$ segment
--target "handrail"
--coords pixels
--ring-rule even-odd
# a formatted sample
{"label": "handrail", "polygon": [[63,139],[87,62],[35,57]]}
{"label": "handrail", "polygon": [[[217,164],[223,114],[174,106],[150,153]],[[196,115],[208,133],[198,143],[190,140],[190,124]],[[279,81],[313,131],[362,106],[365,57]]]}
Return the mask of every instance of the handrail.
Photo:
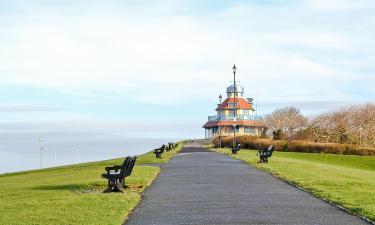
{"label": "handrail", "polygon": [[[208,116],[208,120],[209,122],[214,121],[227,121],[234,120],[234,115],[216,115],[212,116]],[[237,114],[236,116],[236,120],[262,120],[262,117],[260,116],[255,115],[251,115]]]}

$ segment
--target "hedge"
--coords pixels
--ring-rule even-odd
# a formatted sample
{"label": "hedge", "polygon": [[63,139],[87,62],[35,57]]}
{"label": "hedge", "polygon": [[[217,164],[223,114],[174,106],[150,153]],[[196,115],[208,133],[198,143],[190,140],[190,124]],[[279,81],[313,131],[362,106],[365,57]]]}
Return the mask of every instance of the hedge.
{"label": "hedge", "polygon": [[[236,138],[236,142],[242,144],[243,148],[253,149],[257,150],[261,150],[265,149],[270,145],[274,145],[276,151],[304,152],[305,153],[318,153],[337,154],[354,155],[375,156],[375,149],[373,148],[360,147],[355,145],[344,144],[330,143],[322,143],[303,141],[297,140],[293,141],[279,140],[275,140],[262,138],[258,138],[251,136],[239,136]],[[231,147],[233,139],[232,137],[222,137],[222,146]],[[217,138],[213,139],[213,143],[217,144],[220,140]]]}

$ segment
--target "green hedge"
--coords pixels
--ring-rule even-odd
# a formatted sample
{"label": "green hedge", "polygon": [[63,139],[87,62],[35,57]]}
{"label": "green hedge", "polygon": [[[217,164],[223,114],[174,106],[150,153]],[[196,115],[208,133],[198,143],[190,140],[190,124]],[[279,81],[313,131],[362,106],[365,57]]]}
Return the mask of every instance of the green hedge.
{"label": "green hedge", "polygon": [[[237,143],[241,143],[244,148],[260,150],[266,149],[270,145],[274,145],[276,151],[304,152],[307,153],[318,153],[337,154],[354,155],[358,155],[375,156],[375,148],[369,148],[361,147],[354,145],[331,143],[322,143],[294,140],[296,141],[277,140],[258,138],[251,136],[238,136],[237,139]],[[232,145],[232,137],[222,137],[222,146],[231,147]],[[218,143],[220,139],[216,138],[212,141],[215,143]]]}

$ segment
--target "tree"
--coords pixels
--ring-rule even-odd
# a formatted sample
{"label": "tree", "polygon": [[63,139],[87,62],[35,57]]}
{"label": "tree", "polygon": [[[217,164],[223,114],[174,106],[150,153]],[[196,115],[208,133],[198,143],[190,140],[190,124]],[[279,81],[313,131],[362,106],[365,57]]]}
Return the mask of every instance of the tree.
{"label": "tree", "polygon": [[350,107],[344,107],[333,112],[325,113],[309,119],[308,128],[314,136],[314,141],[319,142],[323,140],[327,142],[345,143],[356,144],[362,146],[375,145],[375,104],[371,103],[368,103],[363,105],[354,105]]}
{"label": "tree", "polygon": [[288,138],[291,139],[295,135],[297,131],[306,126],[306,119],[300,112],[297,108],[293,107],[286,107],[281,109],[276,109],[275,111],[270,114],[266,115],[264,121],[266,125],[270,130],[273,134],[277,134],[278,138],[284,135]]}

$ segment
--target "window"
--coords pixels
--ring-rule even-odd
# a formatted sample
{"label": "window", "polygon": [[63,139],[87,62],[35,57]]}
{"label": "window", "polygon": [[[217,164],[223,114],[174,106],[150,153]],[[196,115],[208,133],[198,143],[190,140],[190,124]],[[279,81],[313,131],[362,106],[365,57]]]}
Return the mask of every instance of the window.
{"label": "window", "polygon": [[[229,127],[228,129],[228,133],[233,133],[233,127]],[[239,126],[236,126],[236,133],[239,133]]]}
{"label": "window", "polygon": [[244,129],[244,133],[253,134],[257,133],[256,132],[255,128],[250,126],[245,126]]}
{"label": "window", "polygon": [[235,108],[233,107],[238,107],[238,103],[236,102],[237,103],[231,102],[229,102],[228,105],[228,107]]}

